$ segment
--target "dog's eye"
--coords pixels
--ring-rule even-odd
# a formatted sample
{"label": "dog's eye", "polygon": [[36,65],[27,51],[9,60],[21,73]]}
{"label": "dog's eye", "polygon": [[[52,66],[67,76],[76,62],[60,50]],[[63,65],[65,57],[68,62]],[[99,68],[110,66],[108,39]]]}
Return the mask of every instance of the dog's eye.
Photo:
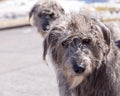
{"label": "dog's eye", "polygon": [[82,44],[90,44],[91,40],[92,39],[87,38],[89,39],[84,39],[82,40]]}
{"label": "dog's eye", "polygon": [[38,17],[42,17],[42,14],[40,13],[39,12]]}
{"label": "dog's eye", "polygon": [[47,14],[45,13],[40,13],[39,12],[38,17],[42,18],[41,17],[47,18],[51,17]]}
{"label": "dog's eye", "polygon": [[50,17],[50,15],[48,14],[43,14],[44,18],[49,19]]}
{"label": "dog's eye", "polygon": [[75,44],[79,43],[80,39],[79,41],[79,38],[74,38],[73,41]]}
{"label": "dog's eye", "polygon": [[68,44],[67,40],[66,40],[62,42],[62,46],[65,48],[67,48],[69,44]]}
{"label": "dog's eye", "polygon": [[53,18],[54,17],[54,13],[49,14],[50,17]]}

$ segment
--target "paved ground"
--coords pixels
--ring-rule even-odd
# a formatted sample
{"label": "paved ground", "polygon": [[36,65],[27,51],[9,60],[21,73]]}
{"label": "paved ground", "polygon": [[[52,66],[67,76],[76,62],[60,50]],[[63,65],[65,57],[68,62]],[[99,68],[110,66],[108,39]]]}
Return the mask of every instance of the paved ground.
{"label": "paved ground", "polygon": [[53,68],[46,66],[42,60],[42,40],[40,36],[33,28],[26,27],[24,28],[15,29],[0,31],[0,96],[59,96],[56,94],[58,94],[56,81],[54,73],[52,70],[52,69]]}

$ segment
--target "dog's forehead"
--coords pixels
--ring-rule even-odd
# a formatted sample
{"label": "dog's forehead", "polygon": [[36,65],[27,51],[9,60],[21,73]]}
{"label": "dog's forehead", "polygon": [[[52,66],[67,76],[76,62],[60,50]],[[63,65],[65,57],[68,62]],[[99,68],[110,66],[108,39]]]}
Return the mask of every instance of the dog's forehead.
{"label": "dog's forehead", "polygon": [[[62,10],[62,7],[57,3],[54,0],[50,0],[49,3],[48,0],[39,0],[34,6],[32,10],[33,10],[33,12],[37,12],[38,13],[43,11],[43,12],[49,10],[53,11],[59,9],[59,10]],[[43,10],[45,10],[43,11]]]}
{"label": "dog's forehead", "polygon": [[94,20],[88,16],[79,14],[70,14],[66,16],[67,15],[65,15],[54,23],[53,24],[50,31],[52,32],[53,30],[56,31],[55,33],[59,31],[59,33],[60,35],[61,33],[60,38],[64,38],[62,39],[69,37],[71,37],[72,35],[73,39],[75,35],[78,36],[78,34],[80,38],[85,37],[85,38],[88,37],[93,37],[93,39],[97,35],[99,35],[99,38],[101,34],[99,33],[102,33],[98,31],[100,31],[98,27],[97,29],[97,25],[99,27],[95,21],[96,20]]}
{"label": "dog's forehead", "polygon": [[85,15],[78,14],[76,15],[77,14],[73,15],[75,14],[71,15],[71,18],[68,20],[67,25],[66,32],[68,32],[68,36],[70,34],[81,34],[78,36],[87,37],[95,37],[96,39],[96,36],[102,38],[103,38],[102,34],[101,30],[102,32],[101,28],[98,23],[97,20]]}
{"label": "dog's forehead", "polygon": [[71,35],[72,32],[72,34],[77,33],[86,34],[86,35],[90,33],[91,29],[91,28],[93,25],[93,20],[87,16],[83,15],[71,15],[71,16],[67,23],[67,30],[70,30],[68,31]]}

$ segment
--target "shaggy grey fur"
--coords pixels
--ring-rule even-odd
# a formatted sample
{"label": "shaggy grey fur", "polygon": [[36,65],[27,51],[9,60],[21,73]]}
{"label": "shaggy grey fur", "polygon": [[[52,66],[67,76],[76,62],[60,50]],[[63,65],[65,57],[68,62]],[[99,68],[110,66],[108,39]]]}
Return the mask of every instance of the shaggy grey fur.
{"label": "shaggy grey fur", "polygon": [[60,19],[55,22],[49,31],[49,32],[45,38],[44,43],[44,52],[43,56],[44,60],[45,58],[49,49],[50,55],[52,59],[53,64],[55,68],[58,81],[59,92],[60,96],[120,96],[120,54],[117,47],[115,45],[111,39],[111,33],[109,29],[103,24],[100,22],[96,21],[96,20],[83,15],[73,13],[68,16],[68,17],[64,16]]}

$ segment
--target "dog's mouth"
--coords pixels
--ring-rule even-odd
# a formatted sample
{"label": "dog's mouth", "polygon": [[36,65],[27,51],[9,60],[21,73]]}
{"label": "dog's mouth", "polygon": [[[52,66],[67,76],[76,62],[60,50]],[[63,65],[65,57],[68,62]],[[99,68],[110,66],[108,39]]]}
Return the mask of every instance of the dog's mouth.
{"label": "dog's mouth", "polygon": [[69,88],[72,89],[76,88],[76,87],[82,83],[87,77],[88,76],[91,74],[89,70],[89,73],[87,70],[82,73],[80,74],[74,74],[71,76],[69,76],[68,80],[69,84]]}
{"label": "dog's mouth", "polygon": [[74,72],[70,74],[69,73],[68,79],[69,87],[70,89],[74,89],[76,87],[80,84],[82,83],[82,82],[85,78],[85,72],[84,74],[83,69],[79,74],[75,72]]}
{"label": "dog's mouth", "polygon": [[49,21],[49,18],[47,18],[43,17],[45,18],[41,20],[41,24],[44,31],[45,31],[49,29],[49,25],[50,25],[48,21]]}
{"label": "dog's mouth", "polygon": [[[79,67],[77,66],[78,68],[76,68],[76,66],[73,66],[73,68],[75,67],[76,69],[73,69],[73,73],[71,74],[71,76],[69,75],[69,77],[68,80],[71,80],[69,82],[70,89],[73,89],[83,82],[83,80],[85,80],[87,76],[91,74],[92,70],[90,65],[87,65],[85,66],[85,64],[82,64]],[[80,67],[80,68],[79,68]]]}

